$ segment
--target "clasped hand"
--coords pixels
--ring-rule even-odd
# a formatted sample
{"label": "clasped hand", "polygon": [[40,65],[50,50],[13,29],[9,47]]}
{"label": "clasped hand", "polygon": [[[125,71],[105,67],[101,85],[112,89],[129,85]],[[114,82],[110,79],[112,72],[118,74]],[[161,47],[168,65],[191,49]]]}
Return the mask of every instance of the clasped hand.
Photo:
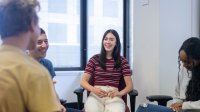
{"label": "clasped hand", "polygon": [[177,112],[181,110],[182,108],[182,103],[176,103],[172,104],[170,108],[174,111]]}
{"label": "clasped hand", "polygon": [[116,90],[110,91],[107,92],[99,88],[96,88],[94,92],[95,94],[101,98],[106,97],[111,97],[112,98],[117,96],[120,97],[122,96],[119,91]]}

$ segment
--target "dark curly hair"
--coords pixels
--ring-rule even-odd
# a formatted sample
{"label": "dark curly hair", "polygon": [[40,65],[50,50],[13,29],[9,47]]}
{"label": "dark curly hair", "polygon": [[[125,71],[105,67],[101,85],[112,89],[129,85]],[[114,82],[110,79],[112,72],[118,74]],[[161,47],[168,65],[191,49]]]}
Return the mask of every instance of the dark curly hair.
{"label": "dark curly hair", "polygon": [[[200,38],[194,37],[192,37],[184,41],[180,49],[179,50],[179,55],[181,50],[185,51],[186,54],[188,59],[191,59],[199,62],[198,63],[196,66],[193,66],[192,70],[191,71],[192,75],[190,80],[189,81],[185,95],[186,95],[186,101],[195,101],[200,100],[200,62],[199,64],[200,58]],[[194,65],[194,61],[193,64]],[[180,58],[179,59],[180,61]]]}
{"label": "dark curly hair", "polygon": [[12,0],[8,2],[7,3],[6,0],[0,4],[0,34],[2,39],[13,36],[21,35],[19,34],[24,33],[30,30],[30,27],[33,21],[34,24],[38,24],[38,17],[36,11],[37,8],[40,9],[40,6],[38,1],[36,0],[27,1],[17,0]]}

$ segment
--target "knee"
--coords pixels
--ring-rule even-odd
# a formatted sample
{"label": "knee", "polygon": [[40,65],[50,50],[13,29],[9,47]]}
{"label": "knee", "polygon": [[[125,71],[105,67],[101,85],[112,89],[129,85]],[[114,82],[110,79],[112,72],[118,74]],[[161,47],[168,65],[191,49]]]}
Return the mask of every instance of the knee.
{"label": "knee", "polygon": [[145,108],[144,107],[140,105],[137,109],[136,112],[144,112]]}
{"label": "knee", "polygon": [[88,105],[90,104],[85,104],[84,109],[85,107],[85,112],[102,112],[99,110],[102,110],[98,107],[99,106],[94,104],[90,105],[92,104]]}
{"label": "knee", "polygon": [[[89,100],[88,102],[88,99],[85,103],[84,108],[85,108],[85,112],[101,112],[101,109],[103,109],[103,108],[99,103],[94,101],[94,102]],[[103,112],[104,111],[102,111],[102,112]]]}
{"label": "knee", "polygon": [[85,112],[99,112],[99,110],[95,108],[85,108]]}
{"label": "knee", "polygon": [[125,109],[125,105],[117,105],[119,106],[113,105],[106,105],[105,110],[105,112],[125,112],[126,108]]}

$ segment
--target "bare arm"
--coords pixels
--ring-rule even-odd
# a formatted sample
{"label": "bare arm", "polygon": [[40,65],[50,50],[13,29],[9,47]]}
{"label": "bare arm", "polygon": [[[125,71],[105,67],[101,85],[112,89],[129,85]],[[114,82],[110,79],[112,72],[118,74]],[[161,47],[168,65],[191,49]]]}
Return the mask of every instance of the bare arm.
{"label": "bare arm", "polygon": [[95,88],[88,83],[88,82],[91,76],[87,73],[84,73],[82,76],[80,83],[81,86],[85,89],[89,91],[93,91],[91,90]]}
{"label": "bare arm", "polygon": [[124,79],[126,86],[123,90],[120,91],[120,93],[122,96],[126,94],[132,90],[133,90],[133,84],[131,76],[125,76]]}
{"label": "bare arm", "polygon": [[91,76],[89,75],[91,74],[85,73],[84,73],[81,80],[80,85],[85,89],[96,94],[96,95],[100,97],[104,97],[107,96],[107,93],[101,89],[97,88],[96,88],[88,83],[89,80]]}

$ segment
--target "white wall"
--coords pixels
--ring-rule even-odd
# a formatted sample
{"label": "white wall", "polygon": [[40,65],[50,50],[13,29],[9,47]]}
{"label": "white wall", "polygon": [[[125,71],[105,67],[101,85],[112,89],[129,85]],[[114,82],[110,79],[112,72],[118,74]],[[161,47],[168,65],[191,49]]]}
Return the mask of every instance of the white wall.
{"label": "white wall", "polygon": [[76,102],[77,100],[77,96],[72,92],[79,87],[80,87],[80,82],[81,76],[83,72],[81,71],[57,71],[56,74],[55,78],[53,80],[57,81],[56,85],[55,83],[56,92],[58,93],[59,97],[63,99],[67,99],[67,102]]}
{"label": "white wall", "polygon": [[[133,47],[134,54],[133,59],[134,71],[133,69],[135,87],[138,91],[139,95],[137,98],[137,105],[144,102],[149,102],[145,99],[147,95],[159,94],[174,95],[174,87],[176,82],[178,69],[178,50],[184,40],[192,36],[198,36],[199,26],[196,17],[198,17],[196,13],[197,13],[197,0],[134,0],[134,36],[133,40],[134,44]],[[145,3],[141,1],[148,1],[148,4],[143,4]]]}
{"label": "white wall", "polygon": [[134,3],[134,29],[133,34],[134,32],[133,45],[133,63],[134,69],[133,67],[134,80],[134,84],[139,93],[139,95],[137,98],[137,103],[145,102],[145,97],[149,94],[154,94],[159,92],[159,85],[158,87],[159,79],[159,72],[158,68],[159,66],[159,1],[157,0],[151,0],[148,5],[143,5],[142,0],[135,0]]}

